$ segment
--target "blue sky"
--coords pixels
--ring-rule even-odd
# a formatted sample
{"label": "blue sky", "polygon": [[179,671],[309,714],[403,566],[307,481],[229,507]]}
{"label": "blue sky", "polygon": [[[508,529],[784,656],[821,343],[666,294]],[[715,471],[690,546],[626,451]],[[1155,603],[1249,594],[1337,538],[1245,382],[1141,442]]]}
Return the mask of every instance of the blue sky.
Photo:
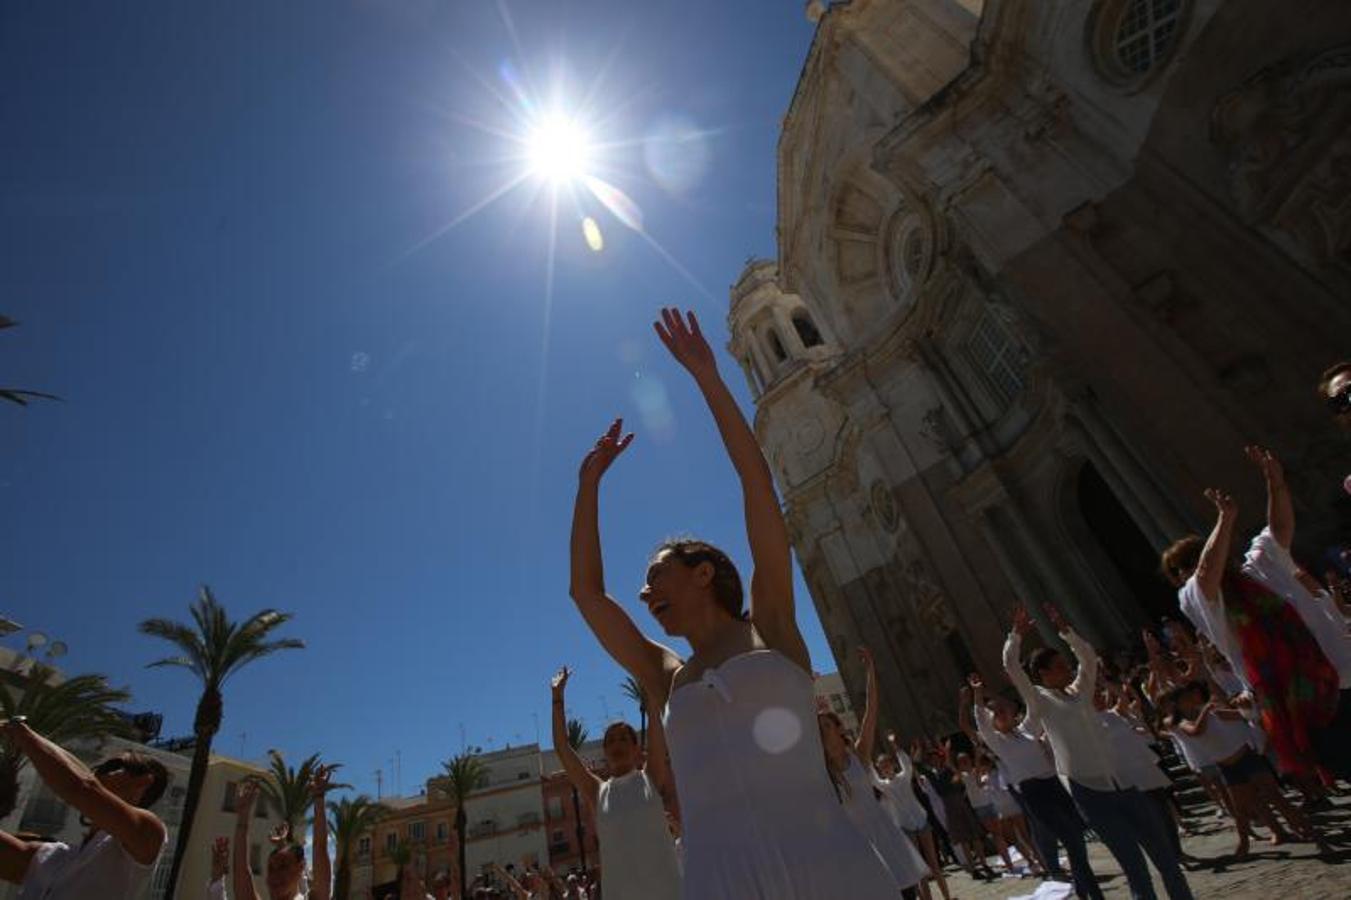
{"label": "blue sky", "polygon": [[[635,598],[649,549],[665,535],[695,532],[746,558],[737,486],[699,397],[650,332],[659,304],[692,305],[723,344],[728,286],[749,256],[774,254],[774,144],[812,33],[798,2],[511,2],[515,38],[494,3],[409,0],[220,3],[10,4],[0,13],[1,311],[24,324],[0,336],[0,383],[58,392],[66,402],[0,410],[0,611],[68,643],[67,670],[101,671],[135,691],[136,707],[164,712],[167,734],[188,733],[198,688],[187,673],[143,668],[166,648],[134,631],[146,616],[184,617],[202,581],[239,617],[270,605],[296,614],[285,633],[306,639],[308,649],[255,664],[228,686],[221,752],[324,751],[365,791],[400,750],[406,794],[461,745],[530,741],[549,711],[546,679],[561,662],[575,666],[571,707],[595,729],[609,713],[634,713],[617,688],[622,674],[596,647],[567,599],[566,537],[579,456],[614,415],[625,415],[640,437],[609,478],[603,500],[609,586],[650,627]],[[552,296],[547,298],[549,203],[528,184],[427,244],[421,242],[519,170],[512,143],[470,123],[513,129],[504,62],[531,95],[585,106],[595,141],[608,141],[603,174],[641,209],[646,233],[686,269],[688,278],[588,194],[560,204]],[[818,669],[833,668],[805,591],[798,605]],[[674,124],[708,133],[676,145],[640,141]],[[579,212],[597,219],[607,246],[597,255],[583,243]],[[724,355],[723,372],[750,410],[742,374]]]}

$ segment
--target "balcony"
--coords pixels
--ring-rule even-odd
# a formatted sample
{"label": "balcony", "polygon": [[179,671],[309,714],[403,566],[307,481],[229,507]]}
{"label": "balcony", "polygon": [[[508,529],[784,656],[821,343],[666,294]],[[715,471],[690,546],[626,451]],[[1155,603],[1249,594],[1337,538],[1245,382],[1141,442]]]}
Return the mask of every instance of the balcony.
{"label": "balcony", "polygon": [[536,827],[541,824],[541,818],[539,814],[535,812],[526,812],[517,816],[517,827],[521,828]]}
{"label": "balcony", "polygon": [[491,836],[496,834],[498,830],[498,824],[495,820],[487,819],[479,822],[468,829],[468,835],[472,838],[477,838]]}

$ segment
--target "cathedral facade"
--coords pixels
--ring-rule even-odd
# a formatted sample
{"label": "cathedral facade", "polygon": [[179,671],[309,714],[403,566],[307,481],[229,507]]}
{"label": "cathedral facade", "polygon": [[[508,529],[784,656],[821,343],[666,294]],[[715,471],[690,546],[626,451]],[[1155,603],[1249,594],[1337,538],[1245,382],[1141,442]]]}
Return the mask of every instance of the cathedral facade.
{"label": "cathedral facade", "polygon": [[1175,597],[1157,572],[1158,551],[1180,535],[1208,530],[1213,514],[1200,493],[1212,485],[1235,493],[1249,533],[1264,515],[1261,479],[1240,452],[1248,442],[1269,445],[1284,458],[1299,513],[1297,548],[1311,562],[1346,529],[1347,511],[1339,486],[1351,454],[1313,390],[1320,370],[1351,353],[1351,4],[1330,0],[851,0],[807,7],[818,28],[783,125],[778,150],[777,260],[752,260],[731,289],[730,345],[756,396],[756,431],[778,479],[800,565],[834,654],[857,705],[863,686],[854,648],[866,643],[877,657],[885,721],[904,735],[942,732],[953,725],[957,689],[969,670],[1001,684],[999,652],[1014,603],[1055,601],[1080,631],[1106,649],[1130,646],[1144,626],[1176,613]]}

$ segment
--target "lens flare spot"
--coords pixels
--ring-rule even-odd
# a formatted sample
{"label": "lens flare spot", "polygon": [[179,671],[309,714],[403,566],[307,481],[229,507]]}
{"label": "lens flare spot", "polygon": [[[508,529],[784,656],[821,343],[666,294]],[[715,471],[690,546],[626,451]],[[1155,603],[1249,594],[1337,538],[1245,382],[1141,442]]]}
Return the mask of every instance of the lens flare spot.
{"label": "lens flare spot", "polygon": [[711,156],[708,138],[692,119],[680,114],[670,114],[657,119],[644,137],[643,146],[644,161],[654,180],[669,192],[681,194],[695,187],[703,178],[707,171]]}
{"label": "lens flare spot", "polygon": [[639,371],[630,389],[631,399],[638,409],[646,434],[659,441],[669,440],[674,434],[674,415],[664,386],[660,380],[644,376]]}
{"label": "lens flare spot", "polygon": [[589,249],[598,253],[604,249],[604,239],[598,223],[593,218],[588,216],[583,219],[582,224],[582,229],[584,238]]}
{"label": "lens flare spot", "polygon": [[597,199],[618,219],[624,224],[635,231],[643,232],[643,219],[641,210],[636,203],[617,187],[591,175],[584,175],[581,180]]}
{"label": "lens flare spot", "polygon": [[779,755],[795,747],[803,736],[803,726],[799,717],[791,710],[781,707],[768,707],[757,714],[752,726],[752,735],[758,747],[767,753],[774,755]]}

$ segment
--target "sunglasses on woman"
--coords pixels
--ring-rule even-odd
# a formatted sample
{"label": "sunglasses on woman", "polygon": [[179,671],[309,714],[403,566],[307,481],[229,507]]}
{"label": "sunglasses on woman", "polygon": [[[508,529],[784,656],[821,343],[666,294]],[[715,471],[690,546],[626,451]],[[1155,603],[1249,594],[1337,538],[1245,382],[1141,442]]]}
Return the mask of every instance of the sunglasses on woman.
{"label": "sunglasses on woman", "polygon": [[1327,400],[1328,405],[1334,415],[1341,415],[1351,412],[1351,385],[1347,385],[1338,392],[1328,397]]}
{"label": "sunglasses on woman", "polygon": [[132,777],[147,774],[150,770],[146,764],[119,759],[110,759],[100,764],[93,769],[94,773],[103,775],[112,774],[122,770]]}

